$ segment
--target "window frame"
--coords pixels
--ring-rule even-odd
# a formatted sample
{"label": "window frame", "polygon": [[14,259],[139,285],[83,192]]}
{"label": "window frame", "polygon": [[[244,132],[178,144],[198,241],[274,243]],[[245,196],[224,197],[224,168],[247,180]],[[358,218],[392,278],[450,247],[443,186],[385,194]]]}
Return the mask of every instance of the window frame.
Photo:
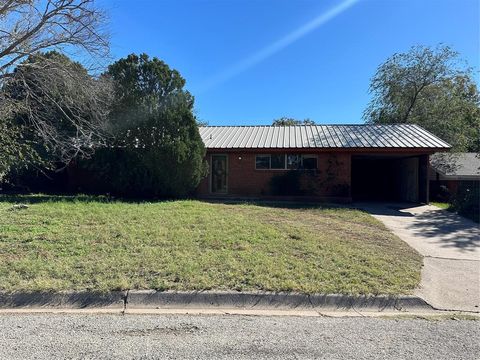
{"label": "window frame", "polygon": [[[271,155],[269,154],[256,154],[255,157],[255,170],[270,170],[271,168]],[[257,158],[259,157],[268,157],[268,168],[258,168],[257,165]]]}
{"label": "window frame", "polygon": [[[286,153],[259,153],[255,154],[255,170],[262,171],[307,171],[318,170],[318,154],[306,153],[290,153],[284,152]],[[283,155],[284,159],[284,168],[272,168],[272,155],[279,155]],[[292,169],[288,168],[288,156],[292,156],[291,155],[300,156],[300,167]],[[304,156],[307,156],[309,158],[316,158],[316,167],[311,169],[305,169],[303,165]],[[268,168],[257,168],[257,157],[268,157]]]}
{"label": "window frame", "polygon": [[[286,153],[273,153],[275,154],[270,154],[270,170],[286,170],[286,167],[287,157]],[[272,155],[282,155],[283,157],[283,168],[272,168]]]}

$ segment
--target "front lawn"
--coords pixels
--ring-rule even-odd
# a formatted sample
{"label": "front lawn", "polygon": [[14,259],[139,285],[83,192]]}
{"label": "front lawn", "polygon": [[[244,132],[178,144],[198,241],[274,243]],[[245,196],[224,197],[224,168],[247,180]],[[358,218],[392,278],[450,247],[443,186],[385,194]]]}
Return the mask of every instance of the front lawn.
{"label": "front lawn", "polygon": [[[293,291],[308,293],[385,294],[409,293],[419,283],[422,260],[420,255],[391,233],[380,223],[369,215],[358,210],[332,206],[301,206],[205,203],[197,201],[139,202],[109,201],[105,198],[87,197],[36,196],[0,197],[0,290],[77,290],[162,289],[189,290],[198,289]],[[21,203],[29,207],[14,206]]]}

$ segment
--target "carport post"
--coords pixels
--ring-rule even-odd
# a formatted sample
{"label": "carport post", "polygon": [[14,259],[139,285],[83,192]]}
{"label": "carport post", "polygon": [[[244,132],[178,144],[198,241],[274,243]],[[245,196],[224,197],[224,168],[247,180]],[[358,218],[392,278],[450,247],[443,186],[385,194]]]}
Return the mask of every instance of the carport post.
{"label": "carport post", "polygon": [[428,176],[429,164],[429,155],[427,154],[425,155],[419,155],[419,170],[418,174],[419,178],[419,202],[429,204],[429,180]]}

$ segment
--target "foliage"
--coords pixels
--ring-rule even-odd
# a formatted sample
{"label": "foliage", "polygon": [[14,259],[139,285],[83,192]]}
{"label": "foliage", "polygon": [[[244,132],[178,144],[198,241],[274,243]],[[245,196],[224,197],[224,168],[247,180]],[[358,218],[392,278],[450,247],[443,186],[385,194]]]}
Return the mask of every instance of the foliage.
{"label": "foliage", "polygon": [[314,121],[310,119],[299,120],[292,118],[286,117],[283,117],[273,120],[272,125],[275,126],[285,126],[304,125],[315,125]]}
{"label": "foliage", "polygon": [[325,163],[325,167],[321,166],[321,168],[312,170],[291,170],[272,176],[269,185],[271,195],[290,196],[300,196],[304,195],[317,196],[348,197],[350,194],[350,185],[342,181],[340,176],[344,165],[335,154],[330,154]]}
{"label": "foliage", "polygon": [[194,189],[206,172],[206,165],[204,161],[205,149],[199,134],[196,120],[192,112],[194,99],[188,91],[184,90],[185,81],[177,71],[169,68],[167,64],[155,57],[151,59],[145,54],[139,56],[132,54],[109,66],[106,76],[111,77],[115,85],[115,97],[108,127],[113,137],[112,143],[100,151],[95,157],[93,162],[87,162],[86,166],[93,170],[101,182],[109,185],[112,191],[118,194],[133,196],[184,196]]}
{"label": "foliage", "polygon": [[[84,106],[82,94],[86,97],[87,103],[96,106],[90,101],[95,97],[91,94],[92,86],[84,87],[84,80],[88,78],[85,73],[78,72],[78,66],[73,72],[72,62],[65,58],[60,62],[53,61],[61,59],[59,54],[51,52],[47,55],[41,55],[42,51],[60,50],[67,48],[71,51],[80,51],[83,58],[98,59],[108,54],[108,39],[102,28],[106,20],[103,11],[96,7],[93,0],[10,0],[1,2],[0,9],[0,174],[0,182],[4,182],[11,172],[28,167],[47,167],[50,159],[43,158],[47,150],[62,158],[67,154],[68,160],[82,148],[91,132],[84,133],[85,127],[78,127],[75,139],[80,142],[67,141],[58,130],[54,114],[62,113],[62,119],[75,117],[79,112],[69,112],[78,105]],[[71,104],[72,96],[76,101]],[[89,85],[94,81],[89,79]],[[47,112],[41,113],[48,108]]]}
{"label": "foliage", "polygon": [[[135,289],[279,291],[293,291],[307,293],[384,294],[407,294],[419,284],[422,257],[367,213],[354,209],[335,206],[309,206],[298,204],[287,205],[205,203],[197,201],[137,202],[116,201],[103,197],[59,197],[39,195],[33,196],[0,197],[0,291],[67,290],[104,290]],[[25,203],[28,207],[13,207]]]}
{"label": "foliage", "polygon": [[97,79],[89,75],[86,69],[80,64],[71,60],[66,56],[55,51],[51,51],[42,54],[32,55],[15,70],[3,89],[3,97],[15,106],[11,114],[16,123],[23,128],[29,138],[41,144],[55,161],[60,161],[66,164],[72,159],[80,155],[87,157],[101,144],[105,141],[105,123],[110,107],[112,88],[107,78]]}
{"label": "foliage", "polygon": [[480,187],[478,182],[464,182],[466,183],[461,183],[456,193],[451,201],[451,205],[450,209],[457,212],[459,214],[477,222],[480,222]]}
{"label": "foliage", "polygon": [[451,144],[454,151],[480,151],[480,145],[478,140],[480,136],[480,94],[473,78],[471,70],[462,65],[457,53],[446,46],[440,46],[434,49],[420,46],[415,46],[406,53],[395,54],[379,67],[371,82],[370,88],[373,98],[364,113],[364,117],[369,123],[382,124],[409,123],[418,124]]}
{"label": "foliage", "polygon": [[303,189],[302,184],[303,171],[287,171],[287,172],[270,177],[270,190],[272,195],[281,196],[299,196],[305,194],[305,189]]}
{"label": "foliage", "polygon": [[338,156],[334,154],[330,154],[327,159],[325,168],[323,176],[315,181],[314,184],[318,193],[321,189],[330,196],[335,197],[346,197],[350,196],[350,184],[344,182],[341,178],[342,169],[344,169],[344,163],[339,160]]}
{"label": "foliage", "polygon": [[350,185],[347,183],[341,183],[332,185],[331,186],[330,190],[331,196],[338,197],[347,197],[350,195],[351,189]]}
{"label": "foliage", "polygon": [[19,171],[25,169],[33,164],[44,165],[43,160],[35,149],[35,144],[24,138],[22,128],[13,123],[7,119],[0,119],[0,144],[1,148],[0,157],[0,183],[8,181],[12,170]]}
{"label": "foliage", "polygon": [[9,70],[16,66],[30,56],[42,51],[53,50],[60,50],[68,46],[70,50],[81,50],[96,56],[105,56],[108,51],[108,40],[103,28],[105,16],[102,10],[95,6],[95,0],[10,0],[1,2],[0,11],[0,80],[8,78]]}

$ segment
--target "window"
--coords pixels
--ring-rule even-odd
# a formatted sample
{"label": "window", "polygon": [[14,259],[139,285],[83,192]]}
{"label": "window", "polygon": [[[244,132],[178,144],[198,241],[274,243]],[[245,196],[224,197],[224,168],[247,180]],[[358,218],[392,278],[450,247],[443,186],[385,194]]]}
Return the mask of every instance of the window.
{"label": "window", "polygon": [[271,169],[285,169],[285,154],[272,154],[271,157]]}
{"label": "window", "polygon": [[317,155],[307,154],[263,154],[261,155],[256,155],[255,166],[256,170],[270,170],[268,169],[277,170],[308,170],[317,169]]}
{"label": "window", "polygon": [[270,155],[257,155],[256,158],[256,163],[255,165],[256,169],[270,169]]}
{"label": "window", "polygon": [[287,169],[294,170],[300,169],[301,167],[301,163],[302,155],[296,154],[289,154],[287,157]]}

